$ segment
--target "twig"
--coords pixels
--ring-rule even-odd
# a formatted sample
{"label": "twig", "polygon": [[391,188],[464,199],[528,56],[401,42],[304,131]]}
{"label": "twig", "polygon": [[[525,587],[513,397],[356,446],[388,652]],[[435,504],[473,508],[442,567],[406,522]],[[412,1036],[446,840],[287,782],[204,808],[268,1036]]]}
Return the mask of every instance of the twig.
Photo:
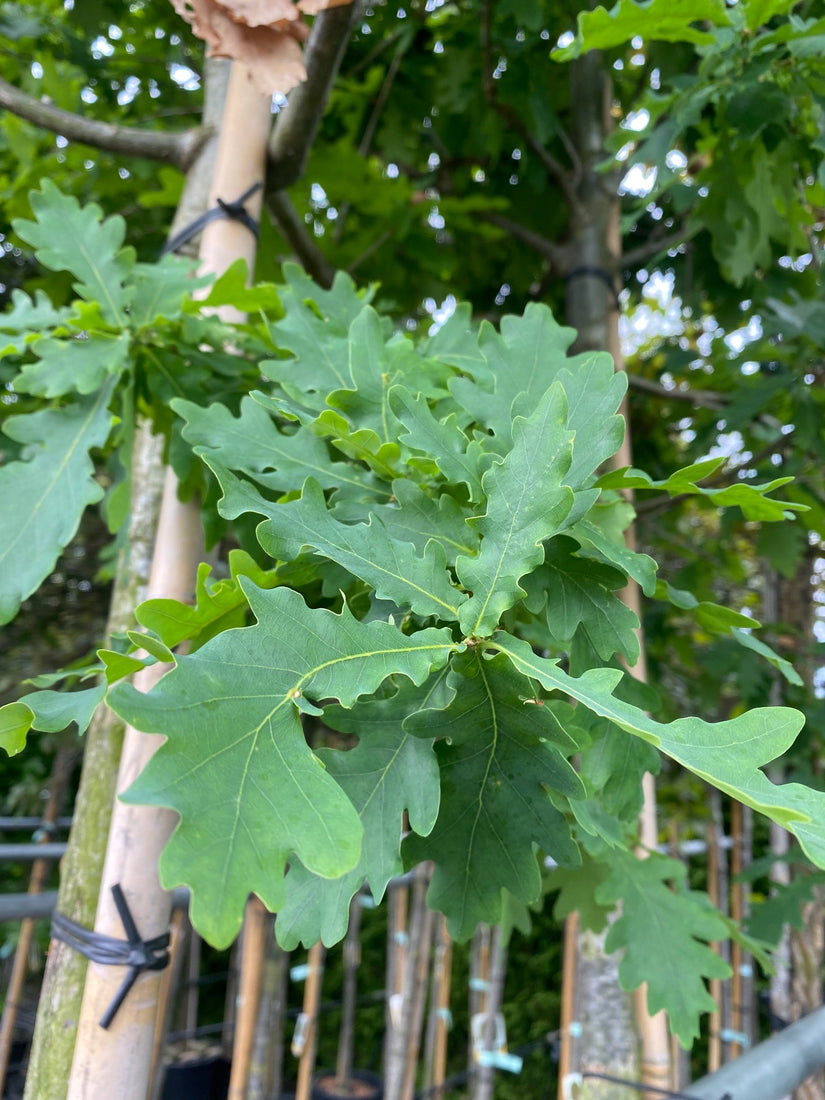
{"label": "twig", "polygon": [[482,17],[481,36],[482,43],[483,87],[484,96],[489,106],[499,114],[521,137],[540,161],[549,175],[559,186],[572,212],[578,210],[579,204],[576,189],[576,179],[581,173],[581,163],[577,164],[575,171],[571,173],[544,146],[528,128],[518,114],[509,106],[499,101],[493,78],[491,48],[491,0],[485,0]]}
{"label": "twig", "polygon": [[335,270],[308,232],[286,191],[279,190],[267,194],[266,205],[282,234],[305,269],[319,284],[327,288],[331,286],[335,275]]}
{"label": "twig", "polygon": [[727,395],[714,391],[683,389],[667,389],[659,384],[640,376],[626,372],[629,384],[632,388],[661,398],[687,402],[695,405],[713,410],[720,410],[726,406],[729,399]]}
{"label": "twig", "polygon": [[313,144],[355,22],[360,14],[360,0],[354,0],[351,4],[325,10],[316,17],[305,52],[307,79],[290,94],[287,105],[277,117],[268,142],[268,191],[280,191],[290,186],[303,176],[309,152]]}
{"label": "twig", "polygon": [[174,133],[155,131],[126,127],[87,118],[44,102],[19,90],[0,77],[0,106],[41,128],[61,135],[68,139],[106,151],[150,159],[172,164],[184,171],[188,168],[209,134],[208,128],[200,127]]}
{"label": "twig", "polygon": [[643,244],[622,253],[618,260],[617,266],[621,268],[633,267],[660,253],[668,251],[688,241],[692,235],[685,226],[671,233],[652,238]]}
{"label": "twig", "polygon": [[566,250],[561,246],[509,218],[494,211],[480,212],[480,217],[520,240],[536,251],[550,260],[553,265],[563,271],[570,265]]}

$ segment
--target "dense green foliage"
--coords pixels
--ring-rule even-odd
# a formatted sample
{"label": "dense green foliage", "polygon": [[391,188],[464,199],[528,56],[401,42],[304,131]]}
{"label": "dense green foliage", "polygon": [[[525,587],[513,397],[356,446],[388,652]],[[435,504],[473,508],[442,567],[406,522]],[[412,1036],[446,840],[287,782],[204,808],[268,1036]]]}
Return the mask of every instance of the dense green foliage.
{"label": "dense green foliage", "polygon": [[[659,764],[656,750],[789,827],[813,860],[822,863],[821,796],[798,784],[771,787],[760,767],[789,748],[801,721],[791,710],[762,710],[777,693],[812,718],[823,709],[789,663],[811,672],[816,650],[791,627],[756,636],[765,565],[787,579],[809,569],[825,527],[821,265],[825,27],[814,2],[621,3],[585,12],[581,4],[465,1],[370,7],[354,36],[304,177],[289,190],[313,240],[336,269],[351,269],[372,290],[360,293],[343,274],[326,290],[283,261],[291,249],[265,216],[258,276],[252,291],[236,269],[214,284],[207,305],[230,301],[251,312],[251,324],[230,330],[192,303],[189,266],[172,258],[153,264],[181,186],[178,171],[60,141],[6,111],[0,117],[0,181],[10,289],[24,285],[0,319],[0,380],[5,386],[0,494],[1,622],[46,579],[88,505],[100,504],[115,539],[129,510],[129,455],[136,416],[151,416],[188,493],[200,492],[209,536],[232,547],[227,577],[201,570],[195,609],[156,601],[140,609],[141,644],[176,666],[148,698],[116,685],[109,698],[136,725],[166,733],[169,742],[131,797],[177,808],[183,819],[163,862],[166,881],[193,885],[195,922],[218,943],[232,938],[249,888],[277,908],[284,943],[342,936],[348,899],[366,877],[376,896],[403,865],[426,858],[437,864],[431,895],[459,935],[539,896],[544,855],[566,865],[544,879],[597,924],[620,897],[627,917],[611,931],[611,946],[624,946],[623,982],[649,981],[653,1008],[665,1004],[685,1041],[708,1002],[701,979],[720,972],[707,944],[731,932],[668,860],[630,861],[642,772]],[[0,5],[3,33],[34,61],[20,78],[17,52],[0,53],[0,75],[63,107],[134,126],[177,129],[197,107],[200,56],[169,7],[105,4],[106,27],[45,1]],[[594,46],[612,75],[615,130],[602,157],[605,187],[622,195],[624,305],[647,315],[650,331],[629,363],[636,470],[597,474],[620,445],[622,382],[603,355],[571,356],[572,331],[559,327],[580,174],[570,64]],[[107,686],[84,687],[99,663],[26,695],[0,712],[2,744],[16,752],[30,732],[83,723]],[[638,655],[634,616],[614,595],[630,575],[643,587],[652,691],[621,673]],[[803,783],[821,787],[817,722],[812,720],[787,759]],[[671,803],[692,824],[706,813],[701,782],[682,782]],[[126,641],[100,657],[109,684],[139,666]],[[628,486],[637,492],[639,553],[624,549]],[[430,337],[427,317],[447,295],[467,301]],[[679,321],[658,336],[662,286]],[[674,768],[663,788],[666,805],[681,772]],[[413,832],[399,847],[402,810]]]}
{"label": "dense green foliage", "polygon": [[[638,659],[637,619],[613,594],[633,576],[650,597],[657,593],[655,560],[623,545],[623,484],[705,496],[766,521],[781,520],[789,507],[766,495],[784,482],[706,490],[696,483],[716,465],[688,469],[658,485],[641,473],[598,474],[622,441],[623,422],[617,412],[626,384],[605,353],[567,354],[575,333],[558,325],[543,305],[477,330],[464,307],[423,343],[397,334],[344,275],[326,292],[289,267],[285,287],[253,290],[272,315],[230,337],[233,346],[271,348],[254,372],[245,358],[219,350],[231,330],[199,312],[189,296],[188,265],[172,260],[145,266],[122,248],[122,225],[46,187],[32,198],[36,221],[16,225],[46,266],[71,271],[80,298],[69,311],[52,315],[52,336],[28,332],[25,316],[36,309],[38,333],[48,306],[18,297],[9,322],[24,358],[14,388],[60,403],[8,418],[7,435],[31,445],[3,469],[4,599],[6,618],[49,569],[98,489],[90,454],[131,435],[134,409],[165,407],[174,388],[200,397],[168,402],[183,424],[172,457],[189,483],[218,481],[223,521],[256,517],[255,533],[230,554],[231,576],[212,585],[202,570],[196,607],[152,600],[137,611],[145,632],[131,640],[174,667],[148,695],[116,682],[107,700],[124,719],[168,739],[125,797],[176,809],[181,819],[160,863],[164,884],[191,886],[193,923],[209,941],[225,945],[236,935],[250,890],[282,914],[277,932],[285,944],[342,938],[351,897],[366,879],[378,899],[392,876],[424,859],[436,866],[428,897],[458,940],[503,917],[503,898],[528,906],[542,893],[541,859],[572,868],[585,858],[612,869],[595,894],[600,904],[627,903],[611,939],[628,947],[622,973],[630,986],[649,981],[651,1008],[668,1007],[674,1028],[687,1043],[708,1000],[701,979],[725,968],[706,945],[729,931],[703,898],[679,892],[680,922],[673,921],[672,866],[631,859],[643,772],[658,767],[651,745],[710,782],[787,826],[815,862],[825,865],[822,796],[799,785],[773,786],[758,769],[790,746],[802,717],[784,708],[754,711],[712,726],[695,717],[660,725],[641,708],[650,704],[618,662]],[[3,745],[19,750],[29,729],[85,728],[106,687],[142,663],[126,652],[100,651],[101,686],[67,692],[45,688],[3,708]],[[357,748],[310,748],[302,725],[305,720],[358,737]],[[650,919],[682,962],[678,983],[649,953]],[[745,617],[705,603],[704,626],[742,640]],[[81,463],[70,494],[51,476],[71,462]],[[39,508],[52,524],[35,554],[22,535],[45,526]],[[218,302],[236,277],[230,272],[206,301]],[[193,643],[188,656],[170,652],[184,640]],[[690,597],[663,587],[684,608]],[[404,809],[412,834],[400,840]],[[686,936],[694,953],[676,950]]]}

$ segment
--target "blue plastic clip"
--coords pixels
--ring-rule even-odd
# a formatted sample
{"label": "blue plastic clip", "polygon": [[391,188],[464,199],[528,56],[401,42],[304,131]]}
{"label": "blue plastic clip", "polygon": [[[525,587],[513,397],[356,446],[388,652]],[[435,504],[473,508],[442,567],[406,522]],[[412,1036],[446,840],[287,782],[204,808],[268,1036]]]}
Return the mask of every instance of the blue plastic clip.
{"label": "blue plastic clip", "polygon": [[309,964],[300,964],[290,968],[290,979],[294,982],[299,982],[305,980],[308,976],[311,968],[310,968]]}
{"label": "blue plastic clip", "polygon": [[722,1029],[720,1033],[720,1037],[724,1042],[735,1043],[747,1049],[751,1045],[749,1036],[745,1033],[729,1029]]}

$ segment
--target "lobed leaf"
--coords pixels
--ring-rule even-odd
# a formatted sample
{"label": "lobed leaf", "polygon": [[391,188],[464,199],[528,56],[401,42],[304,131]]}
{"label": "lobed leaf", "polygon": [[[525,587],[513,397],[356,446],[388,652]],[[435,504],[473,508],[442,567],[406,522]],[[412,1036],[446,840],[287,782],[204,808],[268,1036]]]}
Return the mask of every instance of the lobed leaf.
{"label": "lobed leaf", "polygon": [[502,613],[526,595],[518,583],[519,579],[538,565],[544,558],[543,540],[549,538],[561,528],[574,503],[574,492],[562,482],[570,466],[572,433],[566,428],[567,408],[564,390],[555,382],[546,392],[530,418],[516,420],[513,427],[514,447],[501,463],[488,470],[482,481],[487,500],[486,515],[473,522],[483,537],[478,557],[459,556],[456,565],[458,576],[473,597],[460,608],[459,620],[464,634],[482,637],[495,629]]}
{"label": "lobed leaf", "polygon": [[94,465],[88,452],[105,444],[114,420],[107,407],[111,391],[111,383],[93,397],[82,398],[65,408],[47,408],[30,414],[8,418],[2,429],[11,438],[26,445],[22,460],[0,467],[0,624],[8,622],[14,617],[22,600],[35,591],[52,569],[59,554],[76,532],[84,507],[101,499],[104,490],[94,478]]}
{"label": "lobed leaf", "polygon": [[727,721],[708,723],[697,717],[682,718],[666,725],[656,722],[640,709],[612,695],[623,673],[613,669],[592,669],[575,679],[558,668],[556,662],[536,656],[526,642],[500,633],[491,640],[496,649],[508,655],[520,672],[537,680],[547,690],[560,690],[632,734],[642,738],[712,785],[777,822],[796,836],[807,855],[817,866],[825,867],[825,794],[794,782],[775,786],[760,769],[786,751],[794,741],[805,720],[802,714],[787,707],[758,708]]}
{"label": "lobed leaf", "polygon": [[353,869],[332,882],[311,874],[298,862],[291,863],[287,884],[287,899],[276,920],[278,941],[285,950],[292,950],[301,942],[309,947],[320,939],[329,947],[346,934],[350,901],[366,879],[374,899],[380,902],[390,879],[404,871],[400,852],[404,809],[408,810],[410,828],[422,835],[430,833],[435,822],[440,800],[440,776],[432,742],[406,733],[401,724],[407,716],[432,705],[445,676],[441,670],[429,687],[403,686],[390,698],[364,701],[348,711],[339,707],[325,707],[324,722],[335,730],[358,734],[359,744],[352,750],[320,749],[317,754],[331,776],[340,784],[360,816],[364,831],[360,859]]}
{"label": "lobed leaf", "polygon": [[103,219],[101,209],[93,203],[81,207],[76,197],[63,194],[51,180],[43,179],[40,191],[31,192],[30,199],[35,221],[15,219],[12,227],[22,239],[34,247],[37,258],[46,267],[55,271],[66,270],[78,279],[74,286],[79,295],[88,301],[98,303],[106,320],[120,327],[126,327],[128,323],[126,311],[134,292],[127,283],[135,262],[133,249],[122,247],[125,234],[125,220],[119,216]]}
{"label": "lobed leaf", "polygon": [[344,524],[337,521],[328,510],[321,487],[312,479],[307,479],[300,499],[265,507],[267,518],[257,529],[258,540],[265,551],[276,560],[292,560],[307,546],[340,565],[373,587],[378,598],[391,600],[400,608],[410,608],[419,615],[455,620],[468,597],[452,584],[447,568],[444,550],[437,541],[428,542],[421,558],[412,544],[389,537],[380,519],[371,515],[369,524]]}
{"label": "lobed leaf", "polygon": [[176,666],[145,696],[126,684],[117,685],[108,696],[116,712],[140,729],[163,734],[168,739],[124,797],[131,801],[174,808],[181,819],[160,861],[164,885],[187,884],[192,890],[192,922],[212,944],[227,945],[238,933],[248,892],[254,891],[274,911],[284,903],[284,868],[293,853],[313,873],[332,879],[352,870],[359,858],[362,827],[351,802],[309,749],[301,728],[299,709],[320,714],[319,704],[334,698],[349,708],[361,694],[371,694],[390,674],[402,674],[419,684],[456,649],[447,630],[426,629],[408,637],[386,622],[359,623],[346,608],[340,615],[307,607],[298,593],[282,587],[266,591],[245,580],[240,581],[258,624],[223,632],[191,656],[176,657]]}
{"label": "lobed leaf", "polygon": [[475,651],[453,660],[448,681],[452,697],[443,707],[415,712],[404,725],[418,736],[442,738],[436,747],[441,773],[441,807],[434,829],[427,838],[410,835],[402,846],[408,863],[433,859],[435,866],[427,902],[447,915],[450,934],[459,941],[471,936],[478,922],[498,923],[502,915],[502,891],[507,891],[526,904],[534,902],[542,891],[536,845],[561,864],[574,865],[580,860],[563,815],[556,809],[549,792],[571,799],[584,796],[581,782],[564,755],[576,751],[576,743],[563,731],[551,709],[534,702],[532,685],[504,657],[484,659]]}
{"label": "lobed leaf", "polygon": [[618,918],[610,926],[605,945],[608,952],[621,951],[618,980],[625,990],[634,990],[646,982],[648,1011],[652,1015],[663,1009],[667,1011],[671,1028],[685,1049],[690,1049],[693,1039],[699,1036],[701,1015],[717,1008],[702,978],[724,979],[730,976],[730,965],[709,946],[714,941],[726,939],[730,933],[727,923],[704,894],[689,890],[684,883],[686,868],[678,861],[653,854],[641,860],[628,852],[616,851],[611,859],[609,876],[597,887],[596,898],[601,904],[614,905],[621,902]]}

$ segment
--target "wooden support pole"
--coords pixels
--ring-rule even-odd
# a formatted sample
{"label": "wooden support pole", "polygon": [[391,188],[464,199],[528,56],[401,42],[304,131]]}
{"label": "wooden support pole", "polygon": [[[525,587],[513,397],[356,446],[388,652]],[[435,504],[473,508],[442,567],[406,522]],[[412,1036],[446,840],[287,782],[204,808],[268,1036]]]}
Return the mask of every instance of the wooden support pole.
{"label": "wooden support pole", "polygon": [[[67,1100],[95,1100],[102,1095],[124,1100],[145,1100],[148,1092],[161,975],[158,971],[140,974],[108,1031],[98,1023],[117,993],[124,976],[124,968],[89,963]],[[174,813],[156,807],[134,806],[117,801],[113,811],[95,928],[95,932],[123,939],[124,933],[110,889],[119,882],[143,940],[168,931],[172,896],[162,888],[158,876],[158,861],[176,823]],[[263,179],[266,144],[270,123],[270,100],[255,91],[242,67],[235,64],[231,73],[222,123],[211,195],[234,201],[253,183]],[[170,469],[166,478],[148,596],[190,600],[203,543],[198,502],[182,502],[177,495],[177,481]],[[235,221],[219,220],[205,227],[200,252],[205,271],[219,272],[240,257],[252,270],[256,241],[248,229]],[[163,740],[127,727],[118,781],[119,794],[132,784]],[[136,674],[137,689],[148,691],[165,669],[159,663]],[[246,206],[254,218],[260,213],[260,192]]]}

